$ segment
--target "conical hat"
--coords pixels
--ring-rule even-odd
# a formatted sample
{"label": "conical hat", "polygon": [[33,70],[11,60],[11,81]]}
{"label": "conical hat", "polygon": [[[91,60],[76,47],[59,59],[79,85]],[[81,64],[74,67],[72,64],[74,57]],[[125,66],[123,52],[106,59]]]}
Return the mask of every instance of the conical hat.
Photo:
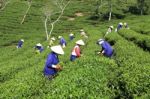
{"label": "conical hat", "polygon": [[85,45],[84,41],[83,40],[79,40],[75,43],[81,45]]}
{"label": "conical hat", "polygon": [[79,31],[83,32],[85,30],[82,29]]}
{"label": "conical hat", "polygon": [[35,45],[37,46],[43,46],[39,43],[37,44]]}
{"label": "conical hat", "polygon": [[125,21],[124,25],[126,26],[127,24]]}
{"label": "conical hat", "polygon": [[64,53],[64,52],[61,46],[59,45],[55,46],[52,46],[51,49],[52,51],[58,54],[59,54],[63,55]]}
{"label": "conical hat", "polygon": [[71,36],[75,35],[71,33],[70,36]]}
{"label": "conical hat", "polygon": [[58,36],[59,39],[63,37],[62,36]]}
{"label": "conical hat", "polygon": [[118,24],[123,25],[123,23],[121,22]]}
{"label": "conical hat", "polygon": [[113,29],[115,27],[111,26],[109,27]]}
{"label": "conical hat", "polygon": [[55,38],[53,37],[52,36],[51,40],[55,41]]}
{"label": "conical hat", "polygon": [[21,39],[22,42],[24,42],[24,39]]}
{"label": "conical hat", "polygon": [[98,44],[102,44],[104,41],[104,39],[100,39],[96,42],[98,42]]}

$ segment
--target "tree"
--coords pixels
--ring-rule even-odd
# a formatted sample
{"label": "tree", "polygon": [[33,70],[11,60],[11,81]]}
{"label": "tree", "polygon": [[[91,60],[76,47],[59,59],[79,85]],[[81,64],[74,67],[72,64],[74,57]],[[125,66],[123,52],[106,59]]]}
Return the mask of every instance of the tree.
{"label": "tree", "polygon": [[146,14],[149,9],[150,4],[150,0],[137,0],[137,7],[140,11],[140,15],[143,15],[145,12]]}
{"label": "tree", "polygon": [[109,20],[108,18],[109,22],[111,20],[112,12],[112,0],[108,0],[108,4],[109,14]]}
{"label": "tree", "polygon": [[[67,1],[61,0],[57,0],[53,1],[53,5],[52,6],[52,2],[46,0],[46,2],[44,3],[46,3],[43,9],[44,15],[44,22],[46,37],[46,39],[49,40],[49,38],[50,38],[54,28],[55,24],[59,21],[63,14],[65,9],[70,2],[72,0]],[[59,15],[56,17],[57,18],[52,20],[52,16],[56,15],[54,16]],[[48,30],[48,29],[49,23],[51,27],[49,31]]]}
{"label": "tree", "polygon": [[143,15],[144,6],[145,4],[144,5],[145,1],[146,0],[137,0],[138,7],[140,10],[140,14]]}
{"label": "tree", "polygon": [[4,10],[7,4],[10,3],[10,0],[0,0],[0,10]]}
{"label": "tree", "polygon": [[20,24],[24,24],[22,23],[24,22],[27,15],[30,9],[32,4],[32,0],[27,0],[28,7],[25,13],[25,15],[24,15],[22,20]]}

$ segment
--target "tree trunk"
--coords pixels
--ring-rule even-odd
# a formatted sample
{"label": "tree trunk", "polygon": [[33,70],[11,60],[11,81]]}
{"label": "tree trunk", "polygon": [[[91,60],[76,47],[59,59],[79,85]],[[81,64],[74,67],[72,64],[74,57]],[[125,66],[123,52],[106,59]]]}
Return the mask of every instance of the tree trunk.
{"label": "tree trunk", "polygon": [[141,15],[143,15],[143,9],[141,7]]}
{"label": "tree trunk", "polygon": [[[5,1],[1,2],[0,9],[0,11],[4,10],[8,3],[10,3],[10,1],[4,2]],[[4,3],[4,4],[3,5],[3,3]]]}
{"label": "tree trunk", "polygon": [[45,23],[44,27],[45,26],[46,39],[49,40],[48,32],[47,28],[47,24],[48,16],[46,16],[44,24]]}
{"label": "tree trunk", "polygon": [[57,19],[53,22],[51,24],[51,29],[48,35],[48,40],[50,38],[54,28],[55,23],[57,23],[62,16],[64,12],[65,9],[70,2],[72,0],[68,1],[66,5],[62,8],[61,7],[61,12]]}
{"label": "tree trunk", "polygon": [[23,24],[24,21],[30,8],[31,6],[31,2],[29,2],[28,7],[28,9],[27,9],[25,14],[20,24]]}
{"label": "tree trunk", "polygon": [[49,39],[51,36],[52,32],[54,28],[54,24],[52,22],[51,26],[51,29],[49,33]]}
{"label": "tree trunk", "polygon": [[111,0],[110,0],[109,5],[109,22],[111,20],[112,12],[112,7]]}

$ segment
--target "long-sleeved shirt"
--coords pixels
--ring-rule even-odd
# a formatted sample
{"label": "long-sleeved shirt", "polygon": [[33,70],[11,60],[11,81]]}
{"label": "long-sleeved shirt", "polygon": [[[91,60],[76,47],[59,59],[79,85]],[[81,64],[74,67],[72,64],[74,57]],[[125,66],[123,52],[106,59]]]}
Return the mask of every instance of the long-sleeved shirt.
{"label": "long-sleeved shirt", "polygon": [[23,41],[20,40],[18,43],[18,48],[21,48],[23,44]]}
{"label": "long-sleeved shirt", "polygon": [[73,40],[74,38],[74,36],[69,36],[70,40]]}
{"label": "long-sleeved shirt", "polygon": [[123,26],[119,24],[117,28],[117,31],[121,29],[122,27]]}
{"label": "long-sleeved shirt", "polygon": [[65,45],[65,47],[67,43],[66,42],[64,38],[61,38],[59,43],[61,46]]}
{"label": "long-sleeved shirt", "polygon": [[111,46],[108,42],[105,41],[101,44],[102,48],[102,52],[105,52],[103,54],[108,57],[111,57],[113,53],[113,50]]}
{"label": "long-sleeved shirt", "polygon": [[58,55],[56,53],[52,52],[51,52],[48,56],[46,61],[44,71],[44,75],[55,75],[57,72],[57,70],[51,66],[56,65],[59,63]]}
{"label": "long-sleeved shirt", "polygon": [[77,45],[73,48],[71,56],[72,55],[79,57],[81,56],[81,53],[79,45]]}

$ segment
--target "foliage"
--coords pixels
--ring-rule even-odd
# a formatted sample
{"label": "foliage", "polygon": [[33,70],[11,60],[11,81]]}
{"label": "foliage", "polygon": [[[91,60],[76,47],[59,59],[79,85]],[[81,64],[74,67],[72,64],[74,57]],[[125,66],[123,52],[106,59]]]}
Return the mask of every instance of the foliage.
{"label": "foliage", "polygon": [[[148,79],[149,79],[149,77],[148,73],[150,73],[149,65],[150,63],[149,58],[150,56],[148,52],[145,52],[132,43],[127,41],[118,35],[118,34],[113,33],[109,35],[108,34],[107,38],[109,42],[115,42],[114,44],[115,52],[116,52],[115,56],[115,60],[118,65],[117,72],[113,72],[117,75],[116,76],[115,78],[112,78],[111,83],[112,84],[111,86],[115,91],[116,89],[116,97],[119,98],[123,97],[124,98],[129,98],[140,97],[144,95],[148,96],[149,91],[149,86],[148,84],[150,83]],[[142,56],[145,55],[144,57]]]}
{"label": "foliage", "polygon": [[[66,55],[60,57],[59,55],[60,63],[63,67],[63,71],[59,72],[57,77],[50,81],[46,79],[43,75],[43,69],[45,64],[45,60],[50,51],[47,47],[47,44],[44,33],[43,12],[40,10],[45,6],[45,2],[42,0],[33,0],[31,8],[28,14],[24,23],[20,25],[21,20],[27,7],[24,0],[13,0],[14,2],[9,3],[4,10],[0,11],[0,51],[1,56],[0,61],[0,69],[1,67],[0,76],[1,76],[0,81],[0,94],[1,92],[0,98],[4,99],[13,98],[21,99],[24,98],[38,99],[65,98],[93,98],[107,99],[112,98],[134,98],[145,99],[149,98],[150,89],[149,86],[149,77],[150,71],[149,67],[150,65],[149,60],[150,56],[148,52],[144,51],[133,43],[124,39],[116,33],[108,34],[107,40],[112,44],[115,51],[115,55],[110,59],[106,58],[102,56],[97,56],[94,52],[101,49],[101,47],[97,46],[96,42],[99,38],[103,38],[103,36],[109,25],[117,26],[118,22],[122,21],[126,21],[130,24],[129,27],[134,30],[138,30],[133,26],[139,26],[140,28],[140,23],[149,23],[144,20],[144,18],[149,18],[149,16],[138,17],[136,16],[130,17],[123,20],[113,20],[110,22],[105,21],[101,22],[93,21],[88,19],[91,15],[95,5],[93,5],[95,0],[72,0],[66,10],[61,19],[57,23],[52,35],[56,37],[55,45],[59,43],[58,42],[57,36],[62,35],[67,41],[67,46],[64,50]],[[75,41],[81,39],[79,30],[83,28],[89,37],[86,41],[86,46],[81,47],[82,52],[83,56],[78,59],[74,62],[69,62],[70,54],[72,49],[75,45]],[[37,43],[41,43],[44,47],[44,51],[40,54],[35,54],[35,50],[33,48]],[[16,47],[17,43],[22,37],[25,41],[23,47],[23,48],[17,50]],[[75,34],[75,39],[70,42],[69,39],[69,33],[71,32]],[[84,16],[76,16],[75,13],[82,13]],[[67,19],[71,17],[75,18],[73,22]],[[56,19],[58,15],[51,17],[52,19]],[[135,2],[135,0],[131,0],[128,2]],[[144,28],[148,29],[148,25]],[[121,12],[117,10],[116,11]]]}
{"label": "foliage", "polygon": [[119,31],[119,34],[126,38],[127,39],[132,41],[145,50],[146,50],[150,51],[150,37],[145,35],[139,34],[134,31],[126,29],[123,29]]}

